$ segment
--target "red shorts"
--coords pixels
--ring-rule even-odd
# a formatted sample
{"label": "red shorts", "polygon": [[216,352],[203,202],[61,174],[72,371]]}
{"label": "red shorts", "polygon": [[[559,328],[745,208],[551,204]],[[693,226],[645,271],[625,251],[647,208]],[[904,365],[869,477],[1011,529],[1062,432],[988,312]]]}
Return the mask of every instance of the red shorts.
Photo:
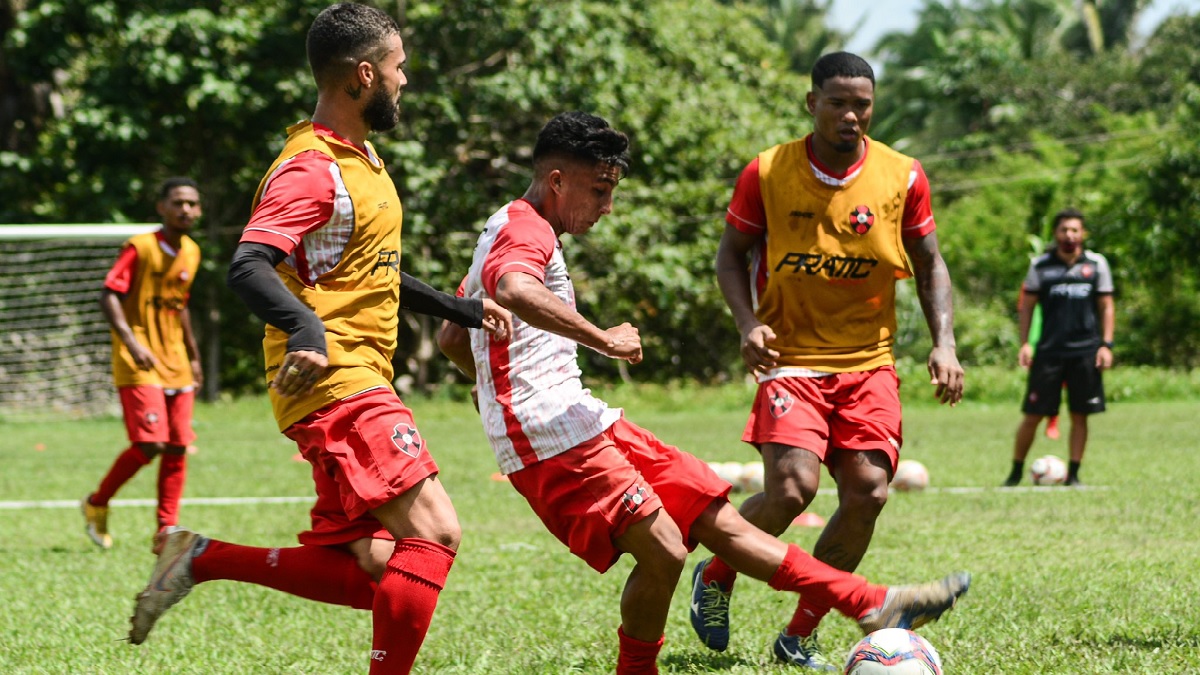
{"label": "red shorts", "polygon": [[902,443],[899,379],[893,366],[884,366],[870,371],[841,373],[820,377],[782,377],[760,383],[742,440],[760,447],[765,443],[775,443],[810,450],[825,462],[831,449],[859,451],[878,450],[887,453],[894,471]]}
{"label": "red shorts", "polygon": [[334,536],[340,538],[339,542],[327,541],[321,543],[340,543],[371,535],[349,536],[348,531],[359,533],[380,525],[373,519],[361,520],[369,511],[401,495],[426,478],[437,473],[438,468],[415,425],[411,412],[390,388],[379,388],[335,402],[309,415],[285,430],[284,434],[296,442],[301,453],[313,467],[317,499],[313,512],[313,536]]}
{"label": "red shorts", "polygon": [[663,508],[679,527],[689,551],[697,544],[688,536],[692,523],[714,499],[726,497],[732,486],[715,475],[705,462],[660,441],[651,433],[622,418],[600,435],[563,453],[531,465],[508,475],[512,484],[526,499],[548,529],[575,554],[601,573],[607,571],[622,554],[613,542],[632,525]]}
{"label": "red shorts", "polygon": [[119,387],[118,391],[128,437],[131,443],[165,443],[171,445],[186,446],[197,438],[191,426],[195,395],[192,390],[167,395],[162,387],[145,385]]}

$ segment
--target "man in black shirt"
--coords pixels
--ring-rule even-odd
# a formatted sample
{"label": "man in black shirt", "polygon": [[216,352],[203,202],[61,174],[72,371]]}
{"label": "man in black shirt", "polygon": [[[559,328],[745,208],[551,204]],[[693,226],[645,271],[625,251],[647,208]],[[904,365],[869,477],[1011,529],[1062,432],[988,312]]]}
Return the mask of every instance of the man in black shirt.
{"label": "man in black shirt", "polygon": [[[1114,320],[1113,281],[1107,261],[1103,255],[1084,249],[1083,242],[1086,236],[1083,214],[1076,209],[1066,209],[1055,215],[1055,247],[1032,262],[1023,285],[1019,316],[1019,331],[1022,344],[1019,353],[1020,366],[1029,368],[1028,384],[1023,406],[1024,416],[1016,435],[1011,473],[1005,482],[1006,487],[1020,483],[1025,460],[1042,418],[1058,414],[1062,384],[1066,383],[1071,423],[1067,485],[1080,485],[1078,473],[1084,453],[1088,434],[1087,417],[1105,410],[1105,401],[1101,371],[1112,366]],[[1040,303],[1042,307],[1042,331],[1035,353],[1028,340],[1034,307]]]}

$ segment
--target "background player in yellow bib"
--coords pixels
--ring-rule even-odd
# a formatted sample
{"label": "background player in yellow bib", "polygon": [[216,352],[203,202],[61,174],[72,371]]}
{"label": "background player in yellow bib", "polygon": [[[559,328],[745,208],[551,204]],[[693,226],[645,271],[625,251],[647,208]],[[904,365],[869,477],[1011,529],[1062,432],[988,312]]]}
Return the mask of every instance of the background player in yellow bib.
{"label": "background player in yellow bib", "polygon": [[[822,56],[813,67],[807,109],[814,119],[814,131],[806,137],[765,150],[745,168],[735,187],[716,261],[717,279],[741,335],[743,359],[760,383],[743,439],[759,449],[764,463],[764,492],[745,501],[739,512],[767,533],[780,535],[813,500],[824,463],[838,485],[839,505],[812,551],[816,558],[838,569],[854,571],[868,549],[877,517],[885,503],[902,442],[899,395],[892,350],[895,333],[895,280],[912,276],[934,342],[927,364],[939,400],[954,405],[961,399],[964,375],[955,352],[950,276],[938,248],[927,179],[918,162],[866,136],[873,112],[875,80],[871,66],[857,55],[841,52]],[[723,560],[716,558],[699,563],[693,576],[692,625],[707,647],[724,651],[729,637],[729,600],[736,574]],[[782,661],[819,670],[836,669],[819,651],[815,629],[830,607],[803,595],[792,619],[773,645],[775,654]]]}
{"label": "background player in yellow bib", "polygon": [[201,367],[187,304],[200,259],[199,247],[187,234],[203,213],[197,184],[189,178],[176,177],[165,180],[159,187],[156,208],[162,222],[161,230],[132,237],[125,243],[101,290],[100,306],[111,327],[114,381],[118,389],[130,446],[119,455],[94,492],[82,501],[87,535],[101,548],[110,548],[113,542],[107,528],[108,504],[113,495],[142,468],[161,455],[158,482],[157,530],[176,525],[185,480],[186,448],[195,438],[191,425],[195,388],[201,384]]}

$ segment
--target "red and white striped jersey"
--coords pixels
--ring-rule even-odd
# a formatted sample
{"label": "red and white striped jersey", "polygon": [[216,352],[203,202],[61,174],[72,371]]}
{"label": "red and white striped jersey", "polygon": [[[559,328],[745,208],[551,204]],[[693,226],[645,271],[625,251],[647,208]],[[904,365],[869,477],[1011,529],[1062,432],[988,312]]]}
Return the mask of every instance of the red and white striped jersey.
{"label": "red and white striped jersey", "polygon": [[[609,407],[582,385],[575,341],[529,325],[514,314],[512,338],[506,342],[493,341],[483,330],[471,329],[471,345],[476,366],[480,411],[486,433],[496,455],[500,470],[507,474],[563,452],[602,433],[620,418],[622,410]],[[488,219],[475,250],[471,268],[464,282],[463,293],[472,298],[493,297],[498,280],[508,272],[523,272],[538,279],[565,304],[575,308],[575,294],[557,236],[550,224],[525,200],[516,200],[505,205]]]}

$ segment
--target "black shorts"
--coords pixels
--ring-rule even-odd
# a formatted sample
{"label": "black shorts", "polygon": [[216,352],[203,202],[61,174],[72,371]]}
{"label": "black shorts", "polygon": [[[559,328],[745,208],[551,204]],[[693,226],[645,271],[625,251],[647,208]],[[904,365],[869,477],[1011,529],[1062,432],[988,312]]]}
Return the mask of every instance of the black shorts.
{"label": "black shorts", "polygon": [[1064,383],[1068,391],[1068,403],[1070,412],[1078,414],[1090,414],[1102,412],[1106,409],[1101,370],[1095,366],[1095,352],[1080,356],[1063,357],[1035,355],[1029,371],[1027,389],[1022,409],[1025,414],[1051,416],[1059,414],[1061,391]]}

